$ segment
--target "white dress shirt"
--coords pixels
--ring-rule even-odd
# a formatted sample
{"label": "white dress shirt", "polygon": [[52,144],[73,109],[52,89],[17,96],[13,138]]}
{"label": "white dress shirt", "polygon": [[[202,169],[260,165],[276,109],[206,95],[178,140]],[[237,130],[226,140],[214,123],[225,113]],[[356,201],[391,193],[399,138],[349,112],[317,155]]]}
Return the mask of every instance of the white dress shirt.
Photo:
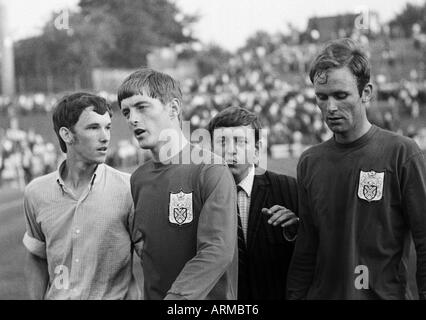
{"label": "white dress shirt", "polygon": [[247,241],[247,231],[249,215],[251,196],[254,180],[254,174],[255,172],[253,164],[249,169],[247,176],[237,185],[243,190],[238,191],[238,205],[240,216],[243,231],[245,240]]}
{"label": "white dress shirt", "polygon": [[[243,189],[238,192],[238,207],[243,231],[245,240],[247,243],[247,232],[249,216],[250,209],[251,195],[254,181],[255,173],[255,168],[253,164],[249,169],[247,176],[237,185]],[[292,242],[297,238],[297,234],[291,236],[286,228],[283,228],[282,233],[285,239],[286,240]]]}

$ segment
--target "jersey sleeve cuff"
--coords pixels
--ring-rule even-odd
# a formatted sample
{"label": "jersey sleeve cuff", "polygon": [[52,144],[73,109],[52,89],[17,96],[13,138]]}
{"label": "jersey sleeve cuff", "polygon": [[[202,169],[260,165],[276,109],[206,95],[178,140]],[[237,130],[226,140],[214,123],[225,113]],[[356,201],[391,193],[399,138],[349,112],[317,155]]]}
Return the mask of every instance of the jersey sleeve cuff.
{"label": "jersey sleeve cuff", "polygon": [[297,216],[296,221],[297,222],[290,225],[288,225],[282,228],[282,232],[283,236],[286,241],[291,242],[295,241],[297,238],[298,229],[300,221],[300,220]]}
{"label": "jersey sleeve cuff", "polygon": [[287,228],[283,228],[283,236],[285,240],[291,242],[295,241],[297,237],[297,233],[292,233],[287,230],[285,229]]}
{"label": "jersey sleeve cuff", "polygon": [[23,239],[23,243],[27,250],[33,254],[41,258],[46,259],[46,247],[45,243],[28,235],[28,233],[26,232]]}

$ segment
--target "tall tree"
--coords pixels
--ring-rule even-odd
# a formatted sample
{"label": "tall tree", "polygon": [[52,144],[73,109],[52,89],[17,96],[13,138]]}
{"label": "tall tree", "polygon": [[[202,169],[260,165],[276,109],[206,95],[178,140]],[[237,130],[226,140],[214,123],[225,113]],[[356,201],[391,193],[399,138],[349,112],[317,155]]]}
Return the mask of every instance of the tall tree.
{"label": "tall tree", "polygon": [[146,56],[153,48],[192,41],[192,36],[188,33],[190,24],[196,21],[196,17],[185,15],[181,13],[174,3],[166,0],[80,0],[79,6],[81,6],[83,17],[90,17],[96,12],[101,16],[111,21],[115,21],[116,27],[112,30],[116,43],[116,47],[109,50],[104,51],[104,59],[107,64],[112,67],[127,67],[131,68],[138,67],[146,63]]}
{"label": "tall tree", "polygon": [[90,87],[91,71],[94,67],[133,68],[146,64],[146,55],[154,48],[187,42],[193,40],[189,31],[192,23],[196,21],[197,17],[184,15],[170,0],[81,0],[79,4],[79,10],[69,13],[69,28],[58,28],[57,21],[58,13],[54,13],[46,24],[40,36],[20,41],[15,44],[15,60],[20,90],[42,91],[49,90],[58,91],[83,87]]}
{"label": "tall tree", "polygon": [[410,37],[412,34],[412,29],[413,25],[417,23],[421,26],[423,32],[426,32],[426,0],[423,5],[419,5],[413,4],[408,3],[401,13],[397,14],[395,18],[391,20],[389,24],[393,28],[399,28],[402,32],[404,37]]}

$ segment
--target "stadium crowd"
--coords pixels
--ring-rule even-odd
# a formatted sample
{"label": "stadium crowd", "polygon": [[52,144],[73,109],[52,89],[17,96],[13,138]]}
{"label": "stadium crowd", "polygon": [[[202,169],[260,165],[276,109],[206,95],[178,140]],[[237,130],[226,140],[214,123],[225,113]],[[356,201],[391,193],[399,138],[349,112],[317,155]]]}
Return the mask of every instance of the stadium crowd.
{"label": "stadium crowd", "polygon": [[[276,39],[270,38],[260,46],[244,49],[230,59],[223,71],[218,71],[198,79],[188,78],[183,83],[185,105],[184,118],[190,121],[192,129],[204,128],[212,117],[225,108],[231,106],[243,106],[259,115],[263,125],[268,131],[268,154],[274,156],[272,146],[287,146],[286,156],[298,157],[305,147],[325,140],[332,135],[321,119],[321,114],[315,103],[314,90],[306,75],[306,71],[312,58],[319,48],[314,45],[291,46],[281,43]],[[388,83],[378,74],[374,79],[377,88],[375,101],[371,104],[369,111],[372,122],[382,127],[414,138],[422,148],[426,149],[426,129],[411,125],[403,132],[400,126],[400,118],[416,119],[426,115],[426,82],[404,80],[399,83]],[[9,179],[15,171],[15,177],[22,177],[21,181],[28,182],[33,177],[47,172],[55,167],[59,156],[53,144],[44,142],[42,137],[32,132],[24,132],[12,127],[0,135],[0,179]],[[9,114],[11,107],[17,114],[50,113],[59,96],[39,93],[27,95],[19,95],[14,102],[0,96],[0,114],[4,116]],[[135,166],[141,158],[135,145],[122,140],[117,146],[112,146],[108,162],[115,166]],[[100,95],[116,105],[116,94],[101,92]]]}
{"label": "stadium crowd", "polygon": [[[260,115],[264,127],[268,129],[268,146],[279,144],[295,145],[293,144],[310,145],[324,141],[329,137],[330,133],[321,119],[321,114],[315,103],[315,97],[313,88],[307,76],[299,76],[305,75],[310,61],[317,51],[317,47],[313,45],[297,46],[290,47],[284,44],[277,44],[272,41],[261,46],[243,51],[231,59],[223,72],[217,72],[206,76],[199,80],[191,79],[186,80],[185,84],[188,110],[187,117],[195,128],[204,127],[211,118],[228,106],[243,106]],[[415,137],[422,132],[422,128],[409,127],[404,133],[399,125],[402,118],[418,119],[421,115],[426,116],[426,82],[405,80],[398,83],[390,83],[383,80],[383,75],[377,75],[374,80],[377,86],[376,95],[377,99],[371,103],[369,110],[369,116],[375,124],[392,131],[398,131],[403,134]],[[285,78],[286,74],[297,75],[292,79]],[[293,156],[298,156],[300,152],[293,152]]]}
{"label": "stadium crowd", "polygon": [[17,125],[16,119],[11,119],[11,125],[7,130],[1,129],[0,134],[0,187],[5,181],[14,183],[22,188],[35,177],[48,173],[56,169],[58,160],[62,157],[57,148],[51,143],[45,142],[42,136],[31,130],[27,132],[19,129]]}

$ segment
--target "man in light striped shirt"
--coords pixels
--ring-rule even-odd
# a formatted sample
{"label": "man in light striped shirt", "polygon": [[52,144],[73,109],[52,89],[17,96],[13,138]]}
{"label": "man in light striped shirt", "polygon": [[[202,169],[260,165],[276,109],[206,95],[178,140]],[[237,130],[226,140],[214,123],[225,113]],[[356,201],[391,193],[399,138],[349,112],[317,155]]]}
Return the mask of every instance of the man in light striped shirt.
{"label": "man in light striped shirt", "polygon": [[132,272],[132,245],[129,231],[133,222],[133,207],[130,189],[130,176],[104,164],[110,139],[111,119],[111,108],[103,98],[87,93],[74,93],[61,99],[55,109],[53,116],[54,129],[58,137],[62,151],[68,155],[57,171],[35,179],[26,187],[24,197],[24,210],[26,222],[26,231],[23,242],[28,251],[26,270],[29,292],[31,299],[140,299],[140,292]]}

